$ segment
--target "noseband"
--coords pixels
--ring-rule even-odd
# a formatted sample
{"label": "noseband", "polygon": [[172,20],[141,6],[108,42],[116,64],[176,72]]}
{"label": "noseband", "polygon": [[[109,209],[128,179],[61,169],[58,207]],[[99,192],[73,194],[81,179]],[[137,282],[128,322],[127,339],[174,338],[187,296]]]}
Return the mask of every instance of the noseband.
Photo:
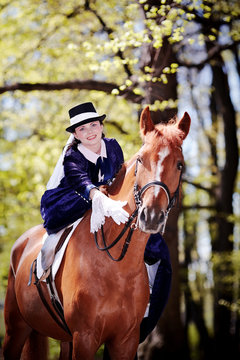
{"label": "noseband", "polygon": [[[136,207],[136,208],[129,218],[125,224],[123,229],[114,241],[110,245],[106,245],[105,237],[103,229],[103,226],[101,226],[101,231],[102,239],[104,247],[100,247],[98,241],[97,236],[97,232],[94,233],[95,242],[98,249],[102,251],[106,251],[109,257],[114,261],[119,261],[123,259],[126,253],[132,237],[133,231],[137,229],[137,222],[132,223],[137,216],[139,210],[142,205],[142,197],[147,189],[154,186],[158,186],[163,189],[167,197],[168,201],[168,205],[166,210],[164,213],[164,219],[162,227],[160,232],[163,236],[168,216],[170,211],[174,205],[176,201],[179,201],[179,191],[181,182],[182,174],[182,168],[181,171],[177,188],[172,197],[171,198],[170,192],[166,184],[160,181],[155,180],[146,184],[140,190],[137,182],[135,182],[133,191]],[[125,240],[120,256],[117,258],[115,258],[110,254],[109,249],[113,248],[121,239],[129,228],[128,234]],[[137,174],[138,168],[138,164],[141,160],[137,157],[135,168],[135,177]]]}

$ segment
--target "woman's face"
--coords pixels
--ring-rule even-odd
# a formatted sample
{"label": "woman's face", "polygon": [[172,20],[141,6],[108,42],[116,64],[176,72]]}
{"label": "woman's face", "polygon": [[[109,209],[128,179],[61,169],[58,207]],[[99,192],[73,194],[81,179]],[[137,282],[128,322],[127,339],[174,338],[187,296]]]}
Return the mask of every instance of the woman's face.
{"label": "woman's face", "polygon": [[78,126],[75,130],[74,134],[75,138],[76,138],[81,141],[82,144],[87,148],[95,152],[98,151],[98,145],[100,148],[101,144],[101,140],[103,131],[103,125],[98,121],[92,121],[92,122],[82,125]]}

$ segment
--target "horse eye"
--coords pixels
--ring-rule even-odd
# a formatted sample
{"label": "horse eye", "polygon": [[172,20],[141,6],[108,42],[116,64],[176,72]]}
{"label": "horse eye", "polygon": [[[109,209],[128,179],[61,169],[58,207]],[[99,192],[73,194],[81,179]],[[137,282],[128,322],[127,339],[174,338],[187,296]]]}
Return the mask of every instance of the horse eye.
{"label": "horse eye", "polygon": [[137,160],[138,162],[142,164],[143,162],[141,157],[139,156],[138,155]]}
{"label": "horse eye", "polygon": [[179,161],[177,164],[177,168],[178,170],[182,170],[183,168],[183,163]]}

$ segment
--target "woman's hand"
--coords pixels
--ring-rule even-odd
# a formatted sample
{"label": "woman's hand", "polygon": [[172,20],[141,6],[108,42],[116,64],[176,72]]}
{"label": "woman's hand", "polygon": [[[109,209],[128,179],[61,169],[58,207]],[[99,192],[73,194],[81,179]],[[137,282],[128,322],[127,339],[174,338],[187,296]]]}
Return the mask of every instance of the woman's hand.
{"label": "woman's hand", "polygon": [[98,190],[99,192],[98,188],[94,188],[90,190],[89,197],[92,201],[93,199],[94,195]]}
{"label": "woman's hand", "polygon": [[95,189],[96,190],[93,195],[92,204],[91,226],[90,231],[93,233],[99,230],[105,222],[105,216],[110,217],[119,225],[126,222],[129,217],[129,213],[122,208],[127,204],[127,201],[117,201],[113,200],[106,196],[101,192],[99,190]]}
{"label": "woman's hand", "polygon": [[105,195],[108,196],[108,185],[103,185],[99,186],[99,188],[94,188],[90,190],[89,196],[92,201],[94,196],[94,195],[96,191],[99,191]]}
{"label": "woman's hand", "polygon": [[100,187],[99,185],[99,189],[104,195],[108,196],[108,185],[101,185]]}

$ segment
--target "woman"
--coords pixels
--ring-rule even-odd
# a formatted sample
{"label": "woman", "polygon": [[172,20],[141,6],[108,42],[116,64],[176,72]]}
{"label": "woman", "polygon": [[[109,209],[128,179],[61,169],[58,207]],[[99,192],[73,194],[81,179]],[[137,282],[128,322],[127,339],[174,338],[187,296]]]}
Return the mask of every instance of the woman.
{"label": "woman", "polygon": [[[69,112],[71,125],[66,130],[72,134],[73,141],[67,149],[63,157],[63,176],[59,183],[48,185],[48,189],[44,194],[41,201],[41,212],[44,222],[44,226],[49,234],[55,233],[69,225],[84,215],[84,214],[91,206],[91,201],[99,186],[102,185],[110,184],[114,176],[120,168],[123,162],[123,154],[120,146],[115,139],[108,139],[103,136],[103,122],[105,115],[98,115],[92,103],[85,103],[72,108]],[[116,222],[125,222],[128,217],[128,213],[122,209],[123,205],[111,200],[114,206],[119,205],[120,214],[124,215]],[[110,200],[102,194],[101,198],[108,201]]]}
{"label": "woman", "polygon": [[99,115],[96,111],[92,103],[88,102],[76,106],[69,110],[70,120],[70,126],[65,130],[72,134],[70,138],[71,143],[61,157],[47,186],[47,189],[41,199],[41,213],[48,236],[41,251],[42,255],[42,267],[45,272],[53,262],[55,245],[65,228],[83,216],[86,211],[94,204],[97,214],[91,217],[91,232],[97,231],[104,222],[105,216],[111,216],[117,224],[125,223],[130,215],[122,208],[127,202],[114,201],[99,191],[99,186],[109,184],[112,182],[114,176],[119,170],[123,162],[123,153],[120,146],[116,140],[105,138],[103,134],[103,121],[106,115]]}

